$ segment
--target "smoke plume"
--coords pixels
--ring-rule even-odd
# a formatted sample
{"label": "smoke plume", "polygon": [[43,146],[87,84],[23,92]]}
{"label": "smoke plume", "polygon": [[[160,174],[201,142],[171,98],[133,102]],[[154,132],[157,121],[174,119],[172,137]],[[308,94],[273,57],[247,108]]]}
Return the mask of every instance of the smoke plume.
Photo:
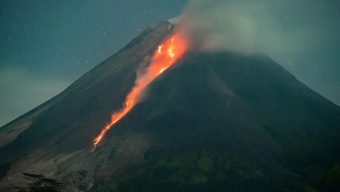
{"label": "smoke plume", "polygon": [[180,26],[185,33],[190,37],[195,46],[201,49],[210,50],[221,49],[242,52],[256,52],[260,51],[278,54],[278,52],[286,54],[296,53],[302,50],[309,50],[323,43],[328,38],[337,35],[336,31],[332,30],[335,26],[327,18],[326,8],[322,8],[323,2],[314,0],[247,0],[191,0],[180,18]]}
{"label": "smoke plume", "polygon": [[340,103],[340,90],[333,87],[338,87],[339,81],[337,77],[340,70],[340,59],[338,55],[340,47],[340,26],[339,22],[340,14],[340,3],[336,0],[233,0],[191,0],[178,20],[180,28],[186,35],[193,47],[205,51],[226,50],[231,52],[246,53],[264,53],[276,61],[313,89],[327,97],[338,104]]}
{"label": "smoke plume", "polygon": [[212,0],[192,0],[189,4],[180,18],[180,28],[192,42],[194,47],[205,50],[226,49],[236,51],[249,51],[254,50],[254,43],[255,27],[251,21],[246,15],[244,11],[239,8],[231,7],[224,1]]}

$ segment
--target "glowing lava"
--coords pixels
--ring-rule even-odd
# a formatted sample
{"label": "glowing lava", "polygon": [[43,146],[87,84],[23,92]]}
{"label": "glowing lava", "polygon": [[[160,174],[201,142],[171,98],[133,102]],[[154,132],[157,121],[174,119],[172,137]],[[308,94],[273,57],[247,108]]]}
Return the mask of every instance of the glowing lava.
{"label": "glowing lava", "polygon": [[97,137],[93,140],[93,147],[92,151],[96,149],[97,146],[101,141],[107,132],[119,121],[138,103],[138,99],[143,91],[149,84],[170,67],[183,55],[187,48],[187,43],[184,37],[180,33],[175,33],[164,41],[158,47],[153,56],[152,61],[149,65],[145,72],[135,81],[135,85],[131,90],[126,97],[122,107],[120,110],[113,113],[110,120],[103,128]]}

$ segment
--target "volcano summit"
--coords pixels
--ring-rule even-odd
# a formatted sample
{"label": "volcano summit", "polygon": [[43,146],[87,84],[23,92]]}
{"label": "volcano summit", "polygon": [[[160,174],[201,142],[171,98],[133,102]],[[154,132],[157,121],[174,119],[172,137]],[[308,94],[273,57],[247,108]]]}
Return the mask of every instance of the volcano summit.
{"label": "volcano summit", "polygon": [[203,52],[188,50],[164,70],[145,85],[142,94],[138,94],[138,101],[110,128],[96,145],[96,150],[91,152],[94,140],[112,118],[112,113],[121,110],[127,97],[154,60],[154,53],[161,49],[159,45],[174,34],[173,25],[167,22],[162,22],[154,28],[149,28],[117,53],[87,73],[61,93],[42,105],[6,125],[0,129],[0,191],[13,191],[26,186],[28,181],[23,178],[21,174],[42,175],[62,183],[62,191],[142,191],[211,191],[340,191],[340,143],[338,137],[340,133],[340,108],[302,84],[296,78],[265,55],[259,54],[247,55],[225,52]]}

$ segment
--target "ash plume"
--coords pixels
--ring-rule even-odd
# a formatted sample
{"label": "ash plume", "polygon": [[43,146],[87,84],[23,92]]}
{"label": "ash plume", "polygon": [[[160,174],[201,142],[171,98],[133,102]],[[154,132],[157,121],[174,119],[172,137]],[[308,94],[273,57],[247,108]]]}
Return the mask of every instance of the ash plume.
{"label": "ash plume", "polygon": [[[191,0],[181,16],[179,20],[179,25],[182,30],[192,42],[194,47],[204,50],[226,50],[245,53],[260,52],[264,52],[277,59],[286,63],[301,56],[301,50],[315,50],[325,46],[325,42],[337,37],[338,29],[334,30],[335,23],[329,19],[331,16],[324,7],[328,5],[326,0],[322,5],[322,2],[313,0],[285,0],[287,1],[274,0]],[[303,6],[304,12],[300,12]]]}
{"label": "ash plume", "polygon": [[204,0],[192,0],[184,11],[179,20],[179,29],[188,37],[194,48],[205,50],[214,50],[225,49],[237,51],[251,51],[254,47],[254,27],[252,22],[242,14],[241,10],[236,10],[235,8],[228,6],[229,4],[224,1],[212,0],[214,1]]}

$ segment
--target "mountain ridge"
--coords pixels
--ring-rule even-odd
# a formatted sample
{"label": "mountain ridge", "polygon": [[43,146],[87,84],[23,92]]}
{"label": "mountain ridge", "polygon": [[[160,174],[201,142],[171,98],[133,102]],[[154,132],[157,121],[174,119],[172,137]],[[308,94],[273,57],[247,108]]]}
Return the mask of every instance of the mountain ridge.
{"label": "mountain ridge", "polygon": [[[285,69],[263,54],[245,55],[226,52],[207,52],[189,51],[182,57],[174,67],[167,71],[149,86],[143,98],[106,136],[95,152],[90,152],[92,141],[112,112],[120,108],[127,93],[133,85],[139,70],[148,65],[154,51],[162,40],[174,31],[171,23],[163,22],[153,29],[148,29],[124,48],[87,73],[57,96],[49,101],[49,105],[31,120],[31,113],[22,116],[23,121],[32,121],[7,144],[0,144],[0,189],[10,190],[16,185],[25,185],[25,181],[21,178],[22,172],[41,174],[58,180],[65,184],[65,191],[222,191],[274,191],[291,191],[339,189],[335,181],[326,178],[333,178],[333,171],[340,163],[338,135],[340,134],[340,108],[310,89],[299,81]],[[10,131],[0,128],[0,139],[9,135]],[[7,125],[13,127],[20,118]]]}

